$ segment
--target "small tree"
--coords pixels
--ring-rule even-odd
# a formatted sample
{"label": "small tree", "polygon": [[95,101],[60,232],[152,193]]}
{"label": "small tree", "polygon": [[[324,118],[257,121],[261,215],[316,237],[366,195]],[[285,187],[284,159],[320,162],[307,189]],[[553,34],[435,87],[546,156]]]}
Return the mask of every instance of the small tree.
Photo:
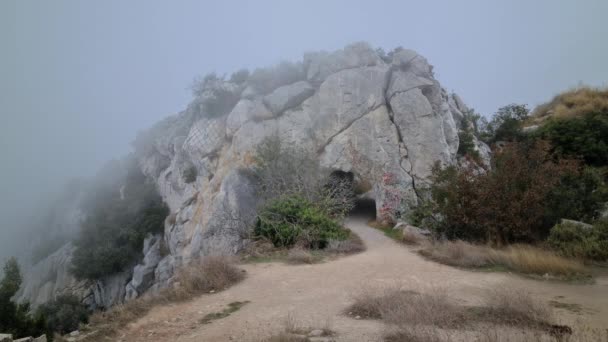
{"label": "small tree", "polygon": [[571,160],[553,160],[548,143],[540,141],[532,144],[512,143],[496,153],[491,169],[481,174],[476,166],[469,164],[460,169],[454,166],[442,167],[436,166],[433,170],[433,184],[431,188],[432,197],[441,220],[437,226],[438,232],[450,238],[484,241],[497,245],[516,242],[537,240],[547,235],[549,228],[556,222],[547,222],[547,198],[563,176],[576,169],[576,163]]}
{"label": "small tree", "polygon": [[520,141],[524,136],[522,129],[522,125],[525,119],[527,119],[529,115],[529,111],[526,105],[516,104],[512,104],[499,108],[498,110],[493,116],[490,121],[485,124],[481,132],[481,134],[487,142],[492,143],[499,141],[508,141],[506,142]]}
{"label": "small tree", "polygon": [[283,145],[278,136],[270,136],[259,144],[256,153],[256,166],[254,172],[258,180],[260,196],[263,201],[290,195],[296,195],[325,208],[328,213],[335,217],[343,217],[354,207],[354,193],[353,184],[349,180],[338,177],[332,177],[330,170],[321,167],[313,154],[303,149]]}
{"label": "small tree", "polygon": [[277,246],[291,246],[296,243],[301,243],[310,248],[324,248],[331,240],[348,238],[348,232],[342,228],[339,222],[354,206],[354,186],[348,177],[343,177],[319,166],[313,155],[306,150],[284,146],[278,136],[271,136],[263,141],[258,147],[256,157],[257,164],[254,170],[258,183],[260,202],[254,233],[269,239]]}
{"label": "small tree", "polygon": [[64,334],[77,330],[80,324],[81,323],[88,323],[88,312],[76,296],[72,295],[61,295],[53,300],[40,306],[38,310],[38,313],[46,318],[46,324],[47,330]]}
{"label": "small tree", "polygon": [[20,269],[16,258],[12,257],[5,264],[3,269],[4,273],[2,280],[0,282],[0,331],[9,333],[19,337],[30,336],[34,335],[37,336],[45,332],[45,321],[44,316],[40,315],[33,317],[29,314],[30,308],[28,303],[18,304],[14,303],[11,299],[18,291],[22,281]]}
{"label": "small tree", "polygon": [[3,279],[0,283],[0,293],[3,297],[6,296],[11,297],[16,294],[22,282],[22,278],[17,260],[15,257],[10,257],[6,262],[3,269],[4,275]]}

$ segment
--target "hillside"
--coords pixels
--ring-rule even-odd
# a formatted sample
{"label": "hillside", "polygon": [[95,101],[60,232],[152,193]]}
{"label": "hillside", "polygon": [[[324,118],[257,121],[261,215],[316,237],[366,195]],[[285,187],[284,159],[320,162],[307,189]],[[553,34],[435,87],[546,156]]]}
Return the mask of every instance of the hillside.
{"label": "hillside", "polygon": [[608,112],[608,89],[585,87],[580,87],[558,94],[549,102],[542,104],[535,108],[528,123],[530,125],[539,124],[552,118],[557,119],[565,119],[579,117],[589,113],[604,113]]}
{"label": "hillside", "polygon": [[[220,253],[234,254],[242,250],[257,207],[254,183],[247,173],[253,167],[256,147],[268,137],[278,136],[283,144],[297,147],[311,154],[316,164],[333,172],[351,177],[365,196],[374,200],[378,218],[393,223],[418,203],[417,190],[428,184],[431,166],[437,161],[452,165],[458,160],[459,134],[467,108],[458,96],[446,92],[434,77],[432,65],[414,51],[400,48],[386,54],[363,43],[356,43],[338,51],[308,53],[301,61],[248,71],[237,71],[227,79],[212,74],[200,79],[193,88],[194,98],[185,110],[160,122],[137,137],[133,154],[104,168],[97,185],[79,190],[96,196],[84,201],[88,206],[84,213],[86,232],[73,243],[68,243],[33,267],[26,277],[18,298],[37,306],[62,293],[73,293],[91,308],[105,308],[139,296],[150,288],[157,290],[169,285],[182,265],[201,256]],[[152,209],[161,212],[162,208],[133,207],[130,203],[148,203],[141,196],[150,192],[146,182],[152,182],[169,210],[168,219],[153,224]],[[474,139],[474,147],[488,161],[488,146]],[[75,203],[72,210],[63,209],[59,216],[80,211],[81,203]],[[122,237],[125,226],[136,229],[136,233]],[[73,260],[77,260],[78,280],[73,275]],[[143,218],[147,228],[136,228]]]}

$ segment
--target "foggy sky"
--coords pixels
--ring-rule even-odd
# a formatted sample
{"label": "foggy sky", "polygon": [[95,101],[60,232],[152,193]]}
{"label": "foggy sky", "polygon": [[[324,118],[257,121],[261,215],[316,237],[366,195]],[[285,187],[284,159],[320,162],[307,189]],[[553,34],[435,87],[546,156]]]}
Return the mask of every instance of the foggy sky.
{"label": "foggy sky", "polygon": [[9,240],[7,232],[19,229],[12,218],[33,213],[35,202],[70,178],[92,175],[104,161],[127,153],[137,131],[184,108],[191,96],[187,88],[194,76],[208,72],[229,73],[243,67],[252,68],[274,64],[284,59],[297,61],[305,51],[338,49],[351,42],[364,40],[387,51],[398,46],[414,49],[426,57],[435,67],[436,76],[444,87],[459,94],[472,107],[482,114],[490,114],[500,106],[513,102],[535,105],[548,100],[556,93],[578,84],[605,85],[608,80],[608,1],[600,0],[408,1],[285,1],[122,1],[53,1],[1,0],[0,6],[0,147],[2,160],[0,171],[0,258]]}

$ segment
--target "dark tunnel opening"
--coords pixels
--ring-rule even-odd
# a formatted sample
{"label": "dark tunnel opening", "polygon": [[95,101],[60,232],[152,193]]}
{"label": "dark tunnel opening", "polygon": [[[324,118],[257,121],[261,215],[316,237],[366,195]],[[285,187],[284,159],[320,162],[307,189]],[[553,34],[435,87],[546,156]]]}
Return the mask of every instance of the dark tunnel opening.
{"label": "dark tunnel opening", "polygon": [[331,173],[330,178],[330,182],[340,182],[350,188],[352,192],[350,196],[354,196],[354,206],[348,215],[353,216],[362,216],[371,220],[376,218],[376,204],[374,198],[364,197],[365,195],[360,193],[361,184],[358,183],[354,173],[340,170],[336,170]]}
{"label": "dark tunnel opening", "polygon": [[351,216],[356,216],[369,218],[367,219],[371,220],[376,220],[376,203],[374,199],[370,198],[355,198],[355,204],[353,208],[350,213]]}

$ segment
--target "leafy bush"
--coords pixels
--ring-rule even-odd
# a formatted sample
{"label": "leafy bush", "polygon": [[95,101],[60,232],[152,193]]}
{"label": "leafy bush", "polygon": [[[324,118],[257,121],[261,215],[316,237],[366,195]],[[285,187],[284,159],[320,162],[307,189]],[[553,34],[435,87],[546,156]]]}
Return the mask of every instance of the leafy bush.
{"label": "leafy bush", "polygon": [[235,266],[233,259],[225,256],[209,255],[200,260],[195,260],[185,267],[179,270],[177,277],[180,287],[174,290],[170,297],[172,296],[176,299],[185,299],[203,293],[209,293],[209,291],[221,291],[244,279],[244,274],[240,269]]}
{"label": "leafy bush", "polygon": [[53,300],[43,305],[38,308],[38,313],[42,315],[46,318],[46,322],[47,330],[64,334],[71,332],[78,329],[80,323],[88,323],[88,313],[85,307],[82,305],[77,297],[72,295],[61,295]]}
{"label": "leafy bush", "polygon": [[223,77],[218,77],[215,73],[211,73],[201,78],[195,78],[191,87],[193,96],[202,102],[199,103],[199,108],[203,115],[210,117],[217,117],[222,116],[230,112],[234,107],[240,98],[240,93],[236,91],[230,83],[225,81]]}
{"label": "leafy bush", "polygon": [[240,69],[232,74],[230,78],[230,82],[237,84],[241,84],[245,83],[248,79],[250,75],[250,74],[249,70],[245,69]]}
{"label": "leafy bush", "polygon": [[481,134],[485,141],[491,143],[502,141],[506,141],[510,142],[522,140],[524,136],[522,129],[522,125],[529,115],[529,111],[526,105],[511,104],[500,108],[498,110],[493,116],[490,121],[485,123],[481,130]]}
{"label": "leafy bush", "polygon": [[29,312],[30,308],[28,303],[16,304],[11,299],[16,293],[21,285],[22,279],[20,269],[16,258],[10,258],[5,264],[3,270],[3,277],[0,283],[0,331],[3,333],[8,333],[17,337],[38,336],[46,332],[45,319],[42,315],[31,316]]}
{"label": "leafy bush", "polygon": [[135,161],[131,161],[129,166],[124,188],[110,187],[99,186],[94,192],[95,198],[87,201],[87,217],[83,223],[80,234],[74,242],[76,248],[72,260],[72,271],[75,276],[82,279],[97,279],[120,272],[138,260],[141,256],[143,241],[148,234],[162,232],[164,227],[164,221],[169,211],[156,189],[154,183],[148,181],[137,167]]}
{"label": "leafy bush", "polygon": [[317,207],[322,208],[332,217],[338,220],[344,217],[354,207],[354,194],[353,179],[343,175],[348,174],[340,171],[333,172],[320,166],[314,154],[306,150],[282,144],[278,136],[272,136],[267,138],[257,147],[255,160],[256,164],[254,172],[258,180],[259,195],[262,204],[268,200],[292,196],[301,197],[311,203],[315,203]]}
{"label": "leafy bush", "polygon": [[604,166],[608,165],[608,110],[601,112],[591,112],[583,115],[565,119],[556,119],[546,122],[538,131],[536,135],[541,138],[550,141],[554,148],[554,150],[559,156],[574,157],[583,159],[588,164],[594,166]]}
{"label": "leafy bush", "polygon": [[255,90],[262,94],[267,94],[279,87],[297,82],[305,79],[304,69],[301,63],[293,63],[284,61],[273,67],[267,68],[259,68],[253,71],[249,77],[248,82]]}
{"label": "leafy bush", "polygon": [[574,257],[597,261],[604,261],[608,260],[608,220],[604,219],[595,223],[592,227],[588,227],[571,222],[564,222],[554,226],[551,230],[551,232],[547,241],[550,246],[564,255]]}
{"label": "leafy bush", "polygon": [[469,156],[475,159],[479,159],[480,157],[479,153],[476,148],[474,141],[474,136],[469,130],[465,130],[458,133],[459,139],[459,145],[457,153],[461,156]]}
{"label": "leafy bush", "polygon": [[196,182],[197,174],[197,170],[195,166],[192,165],[190,166],[184,170],[182,176],[185,182],[189,184],[194,182],[195,180]]}
{"label": "leafy bush", "polygon": [[240,98],[239,94],[232,91],[232,90],[221,87],[210,90],[212,95],[204,100],[202,108],[203,108],[203,113],[208,117],[217,117],[222,116],[229,113],[233,109]]}
{"label": "leafy bush", "polygon": [[438,233],[452,239],[459,239],[485,241],[498,245],[522,241],[534,241],[544,237],[554,222],[546,222],[546,201],[551,191],[565,174],[572,171],[575,165],[572,161],[566,160],[555,161],[551,157],[548,143],[538,142],[533,144],[515,143],[506,146],[496,153],[491,170],[481,174],[475,166],[466,166],[459,170],[455,165],[442,168],[437,165],[433,170],[431,193],[436,213],[441,218],[435,228]]}
{"label": "leafy bush", "polygon": [[348,231],[345,230],[323,210],[304,198],[294,195],[272,200],[259,213],[254,232],[258,236],[268,238],[276,247],[289,247],[302,242],[306,247],[318,249],[326,247],[331,240],[345,240],[348,236]]}
{"label": "leafy bush", "polygon": [[547,199],[548,221],[555,222],[563,218],[587,222],[592,222],[598,218],[604,206],[605,202],[608,202],[608,186],[605,181],[606,177],[604,170],[587,166],[575,172],[570,172],[563,176],[557,186],[552,189]]}

